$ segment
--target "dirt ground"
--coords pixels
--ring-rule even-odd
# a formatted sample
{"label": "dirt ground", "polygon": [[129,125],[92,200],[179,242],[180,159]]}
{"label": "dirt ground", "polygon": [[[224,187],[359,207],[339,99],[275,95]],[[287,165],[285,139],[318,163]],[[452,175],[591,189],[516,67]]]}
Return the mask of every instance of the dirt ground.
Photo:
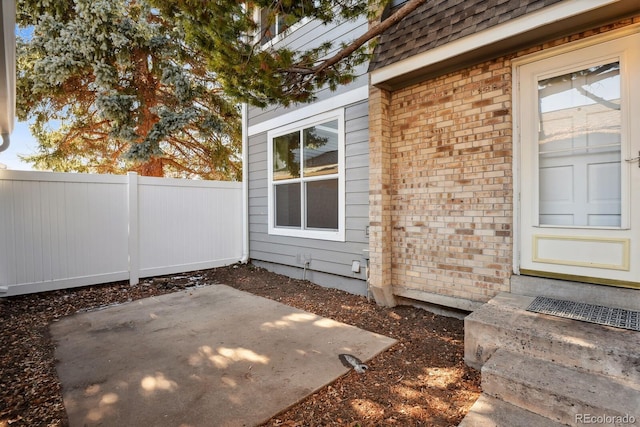
{"label": "dirt ground", "polygon": [[463,363],[463,321],[454,318],[439,316],[417,308],[404,306],[383,309],[365,298],[279,275],[246,264],[143,280],[134,287],[125,282],[0,299],[0,427],[15,426],[66,426],[67,422],[59,381],[55,369],[54,349],[47,326],[61,317],[89,310],[180,290],[188,287],[224,284],[329,318],[392,337],[400,342],[368,362],[369,369],[363,374],[350,371],[331,384],[269,420],[264,426],[454,426],[459,423],[479,395],[479,373]]}

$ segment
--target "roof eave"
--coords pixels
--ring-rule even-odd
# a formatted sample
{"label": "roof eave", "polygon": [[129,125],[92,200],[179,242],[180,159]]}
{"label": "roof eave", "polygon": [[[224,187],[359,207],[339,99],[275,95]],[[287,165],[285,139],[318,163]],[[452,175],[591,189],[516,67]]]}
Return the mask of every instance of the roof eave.
{"label": "roof eave", "polygon": [[636,0],[585,0],[579,1],[569,0],[542,9],[446,44],[372,71],[371,76],[372,85],[389,90],[394,90],[486,60],[498,57],[530,46],[534,44],[557,38],[640,13],[640,3]]}

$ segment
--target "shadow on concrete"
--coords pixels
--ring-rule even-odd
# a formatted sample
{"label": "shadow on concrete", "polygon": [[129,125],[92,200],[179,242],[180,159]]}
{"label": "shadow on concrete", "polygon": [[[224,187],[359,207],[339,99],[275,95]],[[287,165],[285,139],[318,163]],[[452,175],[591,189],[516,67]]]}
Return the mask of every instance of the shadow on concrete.
{"label": "shadow on concrete", "polygon": [[51,330],[56,346],[57,369],[63,388],[64,401],[71,426],[121,426],[125,425],[188,426],[247,426],[259,424],[304,398],[346,372],[338,358],[339,353],[351,353],[365,361],[394,344],[394,340],[222,285],[215,285],[137,301],[97,311],[74,315],[52,324]]}

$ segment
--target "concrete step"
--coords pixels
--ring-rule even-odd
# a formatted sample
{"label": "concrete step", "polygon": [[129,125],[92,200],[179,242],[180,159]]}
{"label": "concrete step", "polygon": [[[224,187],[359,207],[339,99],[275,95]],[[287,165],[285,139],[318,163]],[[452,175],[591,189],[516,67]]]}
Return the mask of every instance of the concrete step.
{"label": "concrete step", "polygon": [[546,361],[517,354],[499,348],[484,365],[482,369],[482,385],[483,393],[564,424],[579,424],[588,415],[606,415],[610,417],[631,418],[640,421],[640,385],[636,384],[635,388],[616,379],[596,374],[587,373]]}
{"label": "concrete step", "polygon": [[546,418],[482,393],[458,427],[558,427],[564,425]]}
{"label": "concrete step", "polygon": [[479,370],[499,347],[514,353],[549,361],[568,367],[615,378],[629,385],[640,384],[640,333],[616,328],[534,313],[525,311],[535,297],[504,293],[497,296],[465,318],[465,363]]}
{"label": "concrete step", "polygon": [[511,293],[520,295],[537,296],[544,296],[558,299],[569,300],[576,300],[577,295],[580,302],[599,305],[603,305],[631,310],[640,310],[640,298],[638,289],[615,287],[545,278],[528,276],[514,275],[511,278]]}

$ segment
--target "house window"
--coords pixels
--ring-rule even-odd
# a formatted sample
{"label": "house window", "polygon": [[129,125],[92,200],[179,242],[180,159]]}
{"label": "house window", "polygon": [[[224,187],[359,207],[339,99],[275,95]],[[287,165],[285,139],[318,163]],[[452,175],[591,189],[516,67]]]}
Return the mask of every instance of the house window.
{"label": "house window", "polygon": [[270,234],[344,241],[344,113],[341,109],[274,130],[268,133],[269,155],[269,230]]}
{"label": "house window", "polygon": [[292,26],[296,22],[289,22],[293,19],[282,14],[278,14],[274,16],[269,16],[270,12],[269,8],[262,8],[260,11],[260,24],[261,44],[263,45],[272,41],[277,41],[279,35],[283,33]]}

